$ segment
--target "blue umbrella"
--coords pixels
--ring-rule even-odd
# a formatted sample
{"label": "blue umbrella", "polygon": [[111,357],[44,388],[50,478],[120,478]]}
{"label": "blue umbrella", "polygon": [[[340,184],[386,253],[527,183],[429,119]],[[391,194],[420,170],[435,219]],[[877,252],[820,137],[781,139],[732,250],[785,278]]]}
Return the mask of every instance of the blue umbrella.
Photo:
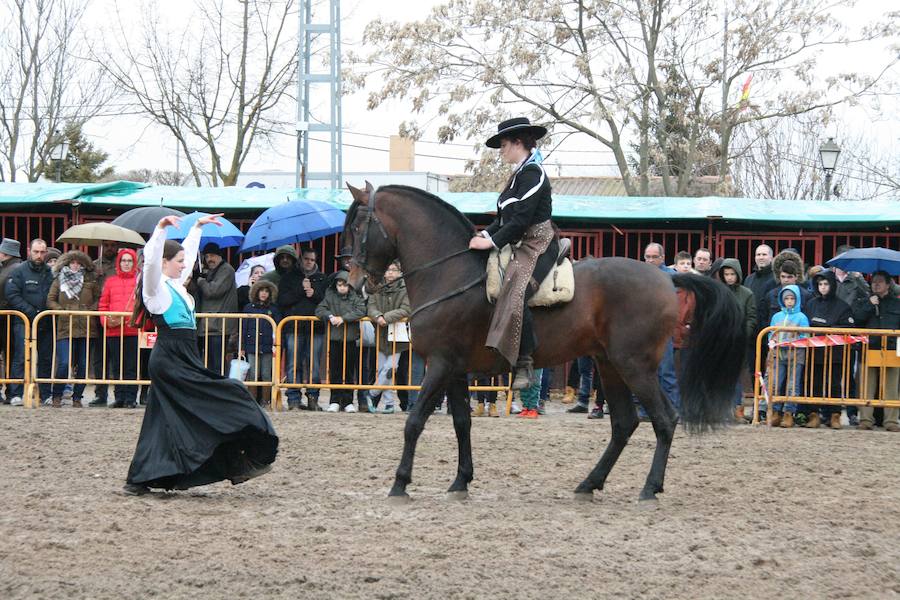
{"label": "blue umbrella", "polygon": [[[206,224],[202,226],[200,246],[201,252],[208,243],[216,243],[220,248],[240,246],[244,236],[238,228],[224,218],[218,217],[223,226],[218,226],[214,224]],[[167,227],[167,239],[182,240],[186,237],[197,220],[209,214],[201,212],[193,212],[181,218],[180,227]]]}
{"label": "blue umbrella", "polygon": [[830,266],[839,268],[845,271],[855,271],[863,273],[872,273],[879,270],[888,272],[892,276],[900,275],[900,252],[879,247],[861,248],[847,251],[829,260],[826,264]]}
{"label": "blue umbrella", "polygon": [[342,231],[346,215],[340,209],[326,202],[307,200],[295,200],[269,208],[258,217],[247,232],[241,248],[241,252],[273,249],[282,245],[306,242]]}

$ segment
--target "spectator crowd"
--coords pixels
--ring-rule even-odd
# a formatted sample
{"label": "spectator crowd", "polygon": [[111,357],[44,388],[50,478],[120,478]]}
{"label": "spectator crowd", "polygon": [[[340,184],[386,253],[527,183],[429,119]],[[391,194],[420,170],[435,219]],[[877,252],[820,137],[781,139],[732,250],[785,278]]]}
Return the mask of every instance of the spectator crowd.
{"label": "spectator crowd", "polygon": [[[202,265],[197,265],[187,285],[199,313],[265,315],[277,323],[291,316],[314,317],[314,323],[297,321],[283,328],[284,382],[321,385],[327,370],[328,404],[320,407],[320,387],[290,387],[286,392],[288,409],[391,413],[412,408],[417,400],[417,391],[361,389],[360,385],[420,384],[426,363],[414,350],[407,323],[411,310],[399,262],[389,266],[382,284],[371,296],[351,288],[344,269],[327,276],[320,270],[315,249],[284,246],[276,249],[271,272],[261,265],[251,267],[247,284],[237,287],[235,271],[217,245],[210,243],[202,249]],[[717,257],[708,248],[676,253],[672,266],[665,265],[665,248],[653,242],[644,249],[644,260],[667,273],[692,273],[718,279],[731,290],[740,309],[748,342],[748,368],[744,378],[755,377],[756,351],[763,352],[764,375],[775,396],[861,397],[898,400],[898,368],[863,367],[858,343],[830,348],[806,348],[792,342],[806,334],[780,332],[763,348],[756,348],[757,334],[766,326],[847,327],[900,330],[900,290],[887,272],[873,272],[868,283],[862,274],[818,266],[806,268],[798,251],[788,248],[776,254],[766,243],[755,247],[753,272],[746,276],[737,258]],[[0,309],[21,311],[32,321],[45,310],[132,312],[141,252],[106,244],[95,261],[76,249],[61,253],[40,239],[32,240],[23,257],[20,243],[5,237],[0,244]],[[138,380],[147,360],[139,341],[144,333],[124,317],[56,317],[39,319],[35,359],[38,377]],[[246,362],[251,382],[271,379],[275,330],[267,319],[208,318],[198,325],[198,348],[208,367],[225,375],[232,359]],[[570,365],[563,402],[573,405],[568,412],[604,418],[603,394],[592,358],[583,356]],[[658,373],[661,389],[677,411],[680,407],[677,372],[682,352],[689,352],[692,298],[680,297],[680,322],[666,348]],[[842,428],[842,406],[783,402],[761,407],[774,425]],[[0,332],[0,352],[6,378],[22,379],[25,364],[24,325],[19,319],[5,317]],[[532,419],[543,413],[550,386],[550,369],[537,370],[534,386],[522,391],[513,411]],[[900,431],[897,409],[845,406],[849,424],[871,430],[879,419],[886,431]],[[96,384],[90,406],[134,407],[143,401],[137,385],[115,384],[110,403],[108,385]],[[85,383],[40,383],[39,390],[42,401],[58,408],[67,397],[76,408],[84,406]],[[472,416],[497,416],[496,392],[478,392]],[[2,403],[22,406],[22,384],[7,383]],[[746,420],[742,382],[734,390],[735,419]],[[263,404],[271,401],[269,387],[259,386],[256,399]],[[873,335],[868,348],[879,349],[883,339]],[[896,350],[897,337],[886,337],[887,350]]]}

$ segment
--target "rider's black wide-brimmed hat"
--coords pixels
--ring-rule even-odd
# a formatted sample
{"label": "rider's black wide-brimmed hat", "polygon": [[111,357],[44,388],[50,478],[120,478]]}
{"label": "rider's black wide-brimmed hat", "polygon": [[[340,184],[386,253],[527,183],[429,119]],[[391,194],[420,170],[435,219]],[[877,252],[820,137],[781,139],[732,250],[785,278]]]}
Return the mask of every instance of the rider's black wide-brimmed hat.
{"label": "rider's black wide-brimmed hat", "polygon": [[527,117],[516,117],[501,122],[498,126],[498,133],[486,140],[486,146],[495,149],[500,148],[501,142],[503,138],[515,133],[526,132],[531,133],[537,140],[547,134],[547,129],[543,126],[531,124]]}

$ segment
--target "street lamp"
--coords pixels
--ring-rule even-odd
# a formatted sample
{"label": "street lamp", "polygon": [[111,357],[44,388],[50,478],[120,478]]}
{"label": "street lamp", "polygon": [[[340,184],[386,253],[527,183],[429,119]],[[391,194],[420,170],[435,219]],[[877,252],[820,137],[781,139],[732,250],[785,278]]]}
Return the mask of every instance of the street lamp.
{"label": "street lamp", "polygon": [[823,170],[825,171],[825,188],[826,193],[825,198],[826,201],[830,200],[831,192],[831,185],[833,173],[835,169],[841,149],[833,140],[833,138],[830,138],[820,147],[819,152]]}
{"label": "street lamp", "polygon": [[57,169],[58,173],[57,182],[61,182],[61,173],[62,161],[68,156],[69,143],[65,136],[57,130],[55,133],[58,140],[60,140],[58,144],[54,148],[52,152],[52,157],[57,163]]}

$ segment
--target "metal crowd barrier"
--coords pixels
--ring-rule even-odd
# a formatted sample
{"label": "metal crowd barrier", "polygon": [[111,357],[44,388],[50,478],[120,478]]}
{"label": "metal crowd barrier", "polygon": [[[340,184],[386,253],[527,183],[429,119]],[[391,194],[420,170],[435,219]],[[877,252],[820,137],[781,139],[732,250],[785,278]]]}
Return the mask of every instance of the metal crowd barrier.
{"label": "metal crowd barrier", "polygon": [[[389,348],[382,348],[381,326],[365,318],[353,323],[345,323],[340,326],[343,330],[340,357],[332,357],[331,344],[334,329],[331,324],[312,316],[291,316],[280,320],[275,338],[283,343],[279,351],[284,352],[284,335],[291,335],[294,340],[303,339],[309,346],[305,356],[311,356],[316,352],[315,335],[321,336],[320,383],[314,383],[314,360],[308,360],[302,365],[298,359],[300,352],[293,352],[291,364],[286,364],[285,357],[279,355],[274,362],[279,371],[273,375],[276,388],[273,392],[273,409],[281,409],[281,389],[323,389],[378,390],[421,390],[421,385],[412,383],[414,342],[408,342],[409,351],[405,360],[407,377],[405,381],[397,381],[397,369],[393,369],[390,384],[360,383],[359,375],[363,370],[367,347],[374,351],[376,357],[371,374],[373,379],[383,362],[378,362],[379,351],[383,350],[385,355],[398,354],[398,344],[402,347],[407,342],[389,341]],[[341,379],[346,379],[348,372],[348,358],[354,362],[356,382],[334,383],[330,382],[331,361],[339,358],[342,366]],[[490,385],[469,386],[470,391],[509,391],[509,386],[498,384],[499,378],[493,378]],[[370,345],[346,340],[350,328],[358,328],[358,341],[370,336],[364,331],[369,328],[365,323],[371,324],[372,341]],[[297,374],[297,381],[288,383],[285,375],[292,372]],[[321,327],[319,332],[314,331],[317,324]]]}
{"label": "metal crowd barrier", "polygon": [[[40,313],[30,325],[30,338],[25,345],[31,357],[37,357],[38,343],[38,331],[44,321],[51,320],[52,360],[51,372],[57,365],[57,342],[68,339],[69,352],[65,372],[39,377],[37,360],[29,360],[26,369],[30,388],[26,386],[26,406],[40,405],[39,384],[130,385],[148,386],[151,380],[140,376],[146,372],[147,352],[155,342],[155,331],[143,331],[137,336],[126,336],[121,328],[117,336],[107,336],[108,322],[100,317],[119,317],[125,320],[130,318],[131,313],[111,311],[80,311],[48,310]],[[236,313],[199,313],[197,330],[201,355],[207,368],[228,375],[230,367],[229,362],[231,355],[237,356],[244,351],[243,333],[249,321],[254,321],[258,328],[261,320],[267,322],[275,332],[276,322],[269,315]],[[249,388],[262,388],[265,400],[274,383],[273,377],[259,378],[265,357],[244,352],[245,358],[257,376],[243,381]],[[85,334],[85,360],[84,377],[75,377],[72,359],[73,327],[83,325]],[[220,357],[217,365],[210,364],[210,325],[218,321],[225,334],[217,343]],[[137,337],[133,352],[136,378],[125,378],[126,345],[124,341],[126,337]],[[111,357],[107,343],[108,339],[119,339],[118,370],[110,373],[109,363]],[[58,338],[57,325],[60,319],[68,320],[68,338]],[[90,375],[97,352],[101,354],[102,376]],[[92,348],[91,338],[104,341],[96,348]],[[277,355],[278,339],[273,339],[273,357]],[[237,336],[229,339],[230,332]],[[276,371],[273,363],[272,374]]]}
{"label": "metal crowd barrier", "polygon": [[[887,407],[891,408],[900,407],[900,392],[892,387],[887,388],[889,370],[900,368],[900,330],[845,328],[778,327],[768,326],[758,334],[754,382],[754,406],[753,423],[758,425],[761,402],[766,402],[767,423],[771,423],[773,413],[771,406],[788,402],[800,404]],[[772,340],[779,340],[778,334],[786,334],[799,340],[784,340],[783,344],[774,347],[770,343],[770,333]],[[785,380],[783,392],[776,387],[780,379]],[[880,348],[871,348],[875,339],[880,341]],[[764,366],[761,359],[768,351],[768,355]],[[782,361],[776,357],[781,350]]]}
{"label": "metal crowd barrier", "polygon": [[[15,310],[0,310],[0,328],[6,333],[5,337],[0,338],[0,350],[3,356],[2,372],[0,370],[0,384],[7,385],[7,396],[9,396],[9,384],[23,385],[23,402],[26,406],[30,406],[30,359],[31,361],[29,340],[31,331],[29,318],[23,313]],[[25,337],[23,341],[24,353],[24,368],[22,377],[12,377],[12,366],[15,341],[13,333],[13,326],[16,321],[21,321]]]}

